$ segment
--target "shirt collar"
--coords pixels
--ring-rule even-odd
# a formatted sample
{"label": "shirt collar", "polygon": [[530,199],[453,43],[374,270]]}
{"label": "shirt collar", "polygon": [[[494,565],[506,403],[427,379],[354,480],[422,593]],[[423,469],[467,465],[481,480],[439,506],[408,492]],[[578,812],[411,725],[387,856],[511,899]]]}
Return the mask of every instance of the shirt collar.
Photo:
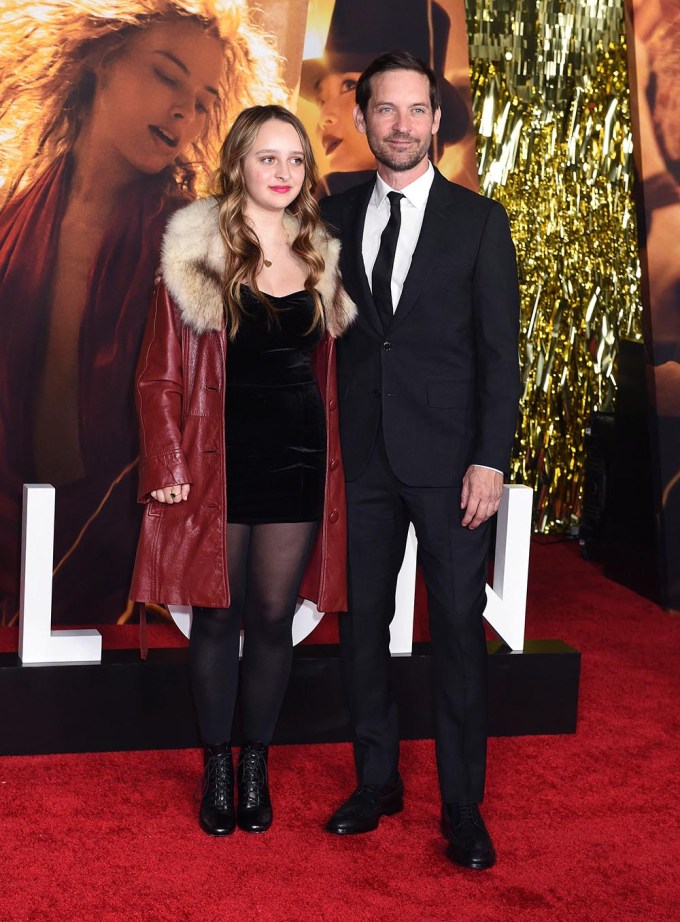
{"label": "shirt collar", "polygon": [[[425,207],[434,178],[434,169],[432,163],[428,161],[428,167],[425,173],[405,187],[399,190],[411,205],[421,209]],[[377,208],[381,207],[390,191],[395,191],[378,174],[370,202]]]}

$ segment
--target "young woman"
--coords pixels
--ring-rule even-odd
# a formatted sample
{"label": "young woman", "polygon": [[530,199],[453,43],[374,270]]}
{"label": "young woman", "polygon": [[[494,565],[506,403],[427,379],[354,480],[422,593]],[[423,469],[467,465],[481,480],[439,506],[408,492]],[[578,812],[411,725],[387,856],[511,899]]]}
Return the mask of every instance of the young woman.
{"label": "young woman", "polygon": [[17,607],[23,482],[47,482],[57,487],[53,621],[62,622],[114,622],[125,607],[140,520],[135,501],[137,441],[133,391],[134,373],[159,258],[161,236],[170,213],[195,195],[196,187],[212,173],[226,126],[246,104],[284,101],[277,53],[248,18],[245,0],[83,0],[49,0],[34,6],[0,0],[0,319],[0,597],[1,623],[10,622]]}
{"label": "young woman", "polygon": [[[346,609],[344,479],[339,448],[334,340],[352,321],[356,309],[343,290],[338,271],[339,245],[325,234],[312,193],[318,175],[308,138],[299,120],[280,106],[251,107],[239,115],[223,145],[214,197],[194,202],[171,218],[163,242],[162,279],[155,296],[140,357],[137,392],[140,427],[140,500],[147,503],[135,568],[132,599],[194,605],[188,658],[204,747],[205,785],[199,823],[208,834],[228,835],[237,824],[246,831],[264,832],[272,822],[266,757],[289,674],[292,652],[291,624],[298,594],[314,600],[322,611]],[[234,811],[231,736],[239,667],[239,634],[242,621],[245,631],[240,691],[245,741],[238,760],[238,814]]]}

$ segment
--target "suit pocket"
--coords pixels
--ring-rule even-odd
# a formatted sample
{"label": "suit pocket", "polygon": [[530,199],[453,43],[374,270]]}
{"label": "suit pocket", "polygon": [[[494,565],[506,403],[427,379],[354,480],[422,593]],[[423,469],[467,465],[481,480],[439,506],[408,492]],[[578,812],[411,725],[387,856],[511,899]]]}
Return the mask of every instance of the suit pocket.
{"label": "suit pocket", "polygon": [[464,408],[470,406],[473,402],[472,388],[470,383],[466,381],[442,381],[429,383],[427,387],[427,398],[429,406],[435,408]]}

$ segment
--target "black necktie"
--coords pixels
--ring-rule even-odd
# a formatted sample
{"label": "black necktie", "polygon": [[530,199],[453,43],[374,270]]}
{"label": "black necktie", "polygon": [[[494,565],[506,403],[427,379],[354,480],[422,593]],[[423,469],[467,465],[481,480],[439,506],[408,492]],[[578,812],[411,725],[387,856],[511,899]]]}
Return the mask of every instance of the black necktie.
{"label": "black necktie", "polygon": [[387,194],[390,201],[390,216],[387,224],[381,236],[379,251],[374,265],[372,276],[372,289],[373,297],[385,329],[391,323],[393,316],[393,307],[391,291],[391,281],[397,243],[400,231],[401,219],[400,201],[404,197],[402,193],[391,191]]}

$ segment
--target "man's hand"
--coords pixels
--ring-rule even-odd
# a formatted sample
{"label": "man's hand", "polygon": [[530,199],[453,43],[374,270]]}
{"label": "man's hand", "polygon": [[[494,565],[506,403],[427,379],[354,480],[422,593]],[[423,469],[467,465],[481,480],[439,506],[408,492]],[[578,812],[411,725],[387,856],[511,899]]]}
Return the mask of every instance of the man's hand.
{"label": "man's hand", "polygon": [[502,494],[503,482],[503,475],[498,471],[471,464],[465,474],[463,480],[461,499],[461,509],[466,510],[461,525],[468,526],[472,531],[497,512]]}
{"label": "man's hand", "polygon": [[179,503],[187,500],[190,490],[190,484],[180,484],[166,487],[151,491],[150,495],[155,500],[161,503],[169,503],[167,504]]}

